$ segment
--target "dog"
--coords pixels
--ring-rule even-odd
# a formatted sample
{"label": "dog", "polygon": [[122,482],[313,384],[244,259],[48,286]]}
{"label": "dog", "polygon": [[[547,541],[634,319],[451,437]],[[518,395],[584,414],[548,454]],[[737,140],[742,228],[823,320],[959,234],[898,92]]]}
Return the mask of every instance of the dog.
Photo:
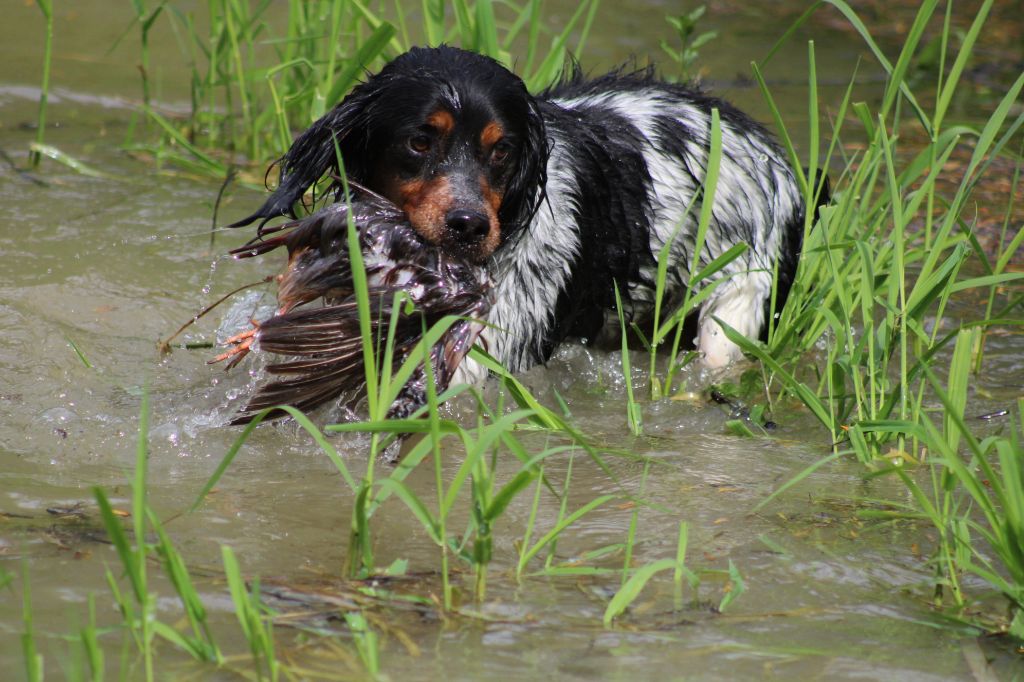
{"label": "dog", "polygon": [[[450,46],[412,48],[355,87],[347,97],[297,138],[280,161],[279,185],[259,210],[234,226],[288,216],[325,174],[343,175],[396,203],[425,242],[487,268],[496,291],[482,339],[488,351],[514,373],[547,361],[556,347],[570,337],[594,341],[618,326],[615,295],[618,288],[627,322],[648,320],[653,312],[659,253],[666,248],[669,261],[664,300],[680,303],[691,274],[709,149],[712,108],[719,109],[722,151],[711,220],[697,263],[700,269],[741,241],[748,247],[743,254],[699,286],[716,286],[699,308],[695,345],[707,367],[724,367],[743,356],[712,318],[721,320],[751,339],[764,335],[769,317],[782,307],[792,283],[801,246],[806,210],[796,176],[781,147],[766,129],[729,104],[692,87],[660,81],[650,69],[620,69],[591,80],[574,64],[558,82],[536,96],[530,94],[520,78],[491,58]],[[460,379],[480,380],[485,370],[467,360]],[[335,200],[340,199],[340,182],[333,186]]]}

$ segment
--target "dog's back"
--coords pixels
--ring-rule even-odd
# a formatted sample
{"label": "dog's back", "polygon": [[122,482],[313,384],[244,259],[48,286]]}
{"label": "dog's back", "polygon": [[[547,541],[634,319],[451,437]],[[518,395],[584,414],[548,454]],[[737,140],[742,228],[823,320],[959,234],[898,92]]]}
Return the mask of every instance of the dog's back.
{"label": "dog's back", "polygon": [[711,109],[718,108],[721,120],[722,154],[712,217],[697,267],[702,267],[741,241],[749,250],[703,286],[717,286],[701,308],[697,345],[708,365],[721,366],[740,356],[738,349],[725,339],[712,314],[751,338],[758,336],[766,324],[775,270],[786,291],[797,260],[805,213],[796,179],[779,146],[762,127],[730,105],[682,85],[664,83],[647,72],[615,73],[588,82],[577,74],[542,94],[540,107],[552,148],[547,167],[546,200],[529,229],[496,255],[499,268],[497,301],[490,320],[511,333],[492,335],[496,352],[514,371],[545,360],[565,336],[593,338],[614,319],[614,288],[617,282],[628,319],[640,320],[652,310],[658,253],[670,243],[666,300],[678,300],[692,266],[710,139]]}

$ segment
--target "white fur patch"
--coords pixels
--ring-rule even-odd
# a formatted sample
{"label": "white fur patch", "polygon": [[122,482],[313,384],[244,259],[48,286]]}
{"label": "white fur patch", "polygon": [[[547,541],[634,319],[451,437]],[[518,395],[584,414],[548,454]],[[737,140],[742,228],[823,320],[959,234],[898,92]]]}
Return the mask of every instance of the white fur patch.
{"label": "white fur patch", "polygon": [[712,317],[717,318],[748,338],[757,338],[764,321],[764,300],[770,293],[770,277],[766,284],[764,277],[739,276],[721,284],[709,302],[700,310],[699,331],[696,345],[706,365],[713,368],[722,367],[742,358],[742,350],[728,339],[719,325]]}
{"label": "white fur patch", "polygon": [[[499,329],[485,329],[482,335],[492,352],[511,371],[525,371],[533,362],[533,355],[542,353],[542,345],[551,326],[556,302],[570,275],[570,268],[579,251],[579,233],[569,200],[575,189],[576,178],[564,149],[556,144],[549,159],[547,170],[547,201],[542,204],[529,228],[515,238],[515,243],[499,252],[493,267],[495,286],[495,303],[488,315],[488,322]],[[539,280],[535,273],[542,273],[543,279]]]}

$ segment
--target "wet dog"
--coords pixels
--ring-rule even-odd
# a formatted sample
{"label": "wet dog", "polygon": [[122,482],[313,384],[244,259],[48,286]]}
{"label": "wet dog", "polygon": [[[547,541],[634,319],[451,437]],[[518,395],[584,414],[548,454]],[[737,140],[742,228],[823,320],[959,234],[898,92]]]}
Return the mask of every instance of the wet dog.
{"label": "wet dog", "polygon": [[[642,322],[653,311],[659,254],[665,249],[669,259],[665,301],[681,301],[694,263],[698,270],[739,243],[748,246],[742,255],[698,285],[713,288],[699,309],[695,344],[707,366],[722,367],[742,356],[712,317],[752,338],[764,334],[769,316],[785,302],[797,264],[806,210],[795,174],[779,145],[763,127],[729,104],[691,87],[658,80],[651,70],[620,70],[590,80],[577,67],[543,93],[531,95],[520,78],[490,58],[452,47],[415,48],[393,60],[298,137],[281,161],[279,186],[257,212],[235,225],[287,215],[326,174],[343,174],[394,202],[427,244],[487,268],[495,292],[481,339],[492,354],[514,372],[545,361],[565,338],[598,339],[606,328],[617,327],[615,291],[620,291],[626,321]],[[710,145],[712,108],[720,111],[722,152],[710,224],[699,254],[694,255]],[[464,378],[480,378],[481,370],[467,359]]]}

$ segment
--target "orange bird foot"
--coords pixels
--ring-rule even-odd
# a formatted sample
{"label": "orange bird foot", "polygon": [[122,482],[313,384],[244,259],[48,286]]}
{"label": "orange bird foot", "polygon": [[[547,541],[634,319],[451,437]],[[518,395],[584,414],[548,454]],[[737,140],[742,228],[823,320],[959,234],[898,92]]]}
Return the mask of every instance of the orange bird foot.
{"label": "orange bird foot", "polygon": [[213,364],[231,359],[225,367],[225,371],[229,370],[238,364],[250,351],[256,335],[259,330],[259,323],[255,320],[251,320],[252,328],[235,335],[225,340],[224,345],[231,348],[212,359],[206,364]]}

